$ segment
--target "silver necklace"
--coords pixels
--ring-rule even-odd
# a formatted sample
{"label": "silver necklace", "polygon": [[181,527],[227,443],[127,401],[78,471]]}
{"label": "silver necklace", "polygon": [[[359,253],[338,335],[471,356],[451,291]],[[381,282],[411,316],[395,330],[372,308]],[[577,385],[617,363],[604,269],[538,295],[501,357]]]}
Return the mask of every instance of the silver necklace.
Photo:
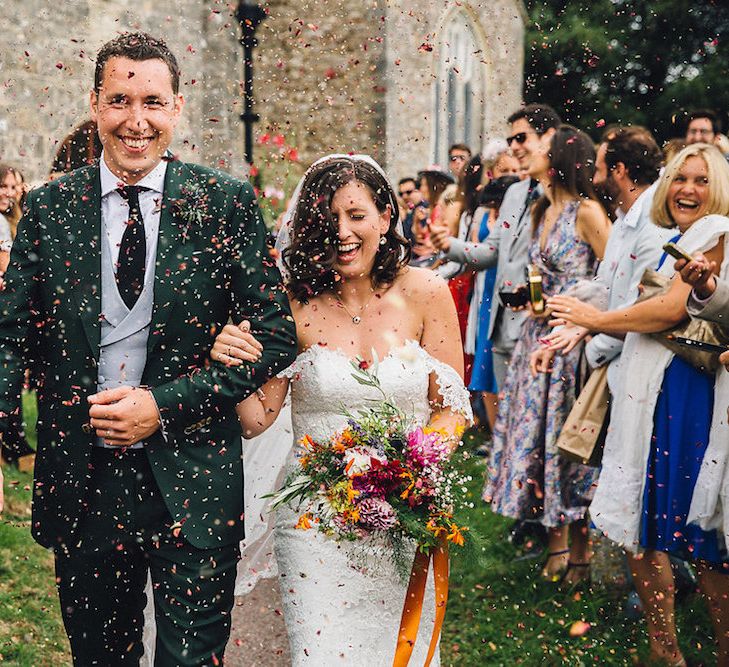
{"label": "silver necklace", "polygon": [[352,313],[346,305],[338,295],[336,295],[336,299],[338,304],[343,308],[350,317],[353,324],[358,325],[362,320],[362,315],[373,299],[377,293],[373,292],[372,296],[368,299],[366,303],[359,308],[359,314]]}

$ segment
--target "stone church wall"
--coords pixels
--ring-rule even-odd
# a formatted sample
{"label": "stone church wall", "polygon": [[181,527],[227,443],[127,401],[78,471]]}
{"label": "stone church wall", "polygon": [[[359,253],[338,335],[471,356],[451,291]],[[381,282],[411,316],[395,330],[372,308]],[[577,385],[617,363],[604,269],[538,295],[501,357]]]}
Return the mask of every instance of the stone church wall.
{"label": "stone church wall", "polygon": [[[475,103],[484,109],[483,138],[503,135],[505,116],[518,105],[521,92],[523,22],[521,0],[485,0],[421,2],[410,0],[270,0],[264,4],[269,14],[258,29],[259,45],[254,53],[255,111],[262,117],[255,130],[255,136],[282,134],[288,145],[296,147],[301,165],[327,152],[368,152],[385,163],[393,178],[432,162],[433,85],[442,41],[443,24],[455,7],[467,9],[483,43],[482,65],[486,73],[487,93]],[[234,14],[237,2],[218,0],[139,0],[132,5],[124,0],[9,0],[5,6],[6,21],[0,47],[0,160],[20,167],[33,182],[46,178],[58,144],[73,127],[87,118],[95,52],[104,42],[123,30],[141,29],[164,37],[180,60],[186,106],[173,149],[180,157],[223,168],[239,176],[244,175],[242,110],[243,57]],[[272,153],[256,145],[256,161],[264,161]]]}

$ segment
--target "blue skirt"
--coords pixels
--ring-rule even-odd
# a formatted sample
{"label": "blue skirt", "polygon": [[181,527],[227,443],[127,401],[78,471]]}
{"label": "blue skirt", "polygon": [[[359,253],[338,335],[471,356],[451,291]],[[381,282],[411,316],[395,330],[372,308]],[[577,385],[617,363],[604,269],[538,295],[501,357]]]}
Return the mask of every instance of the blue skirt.
{"label": "blue skirt", "polygon": [[640,544],[644,547],[667,552],[687,560],[703,560],[719,565],[727,562],[727,554],[720,550],[718,537],[715,531],[704,531],[699,526],[686,524],[694,488],[708,443],[714,403],[714,378],[699,371],[679,357],[675,357],[666,370],[654,415],[654,429],[647,470],[647,478],[644,493]]}

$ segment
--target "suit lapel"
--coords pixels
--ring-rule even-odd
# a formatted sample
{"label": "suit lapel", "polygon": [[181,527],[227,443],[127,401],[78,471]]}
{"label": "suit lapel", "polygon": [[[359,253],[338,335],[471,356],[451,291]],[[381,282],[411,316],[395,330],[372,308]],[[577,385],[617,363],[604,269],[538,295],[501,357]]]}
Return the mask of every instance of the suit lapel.
{"label": "suit lapel", "polygon": [[183,198],[182,190],[186,178],[191,178],[192,174],[185,164],[173,159],[168,164],[165,180],[164,192],[160,217],[154,285],[154,304],[147,348],[149,357],[153,351],[178,297],[180,286],[187,274],[186,263],[193,249],[193,244],[189,239],[185,243],[184,232],[184,223],[175,216],[175,203]]}
{"label": "suit lapel", "polygon": [[100,280],[101,268],[101,190],[99,165],[80,170],[69,177],[66,187],[69,193],[63,223],[65,233],[64,237],[68,245],[67,262],[72,291],[79,310],[79,314],[86,337],[94,357],[98,360],[100,336],[101,284]]}

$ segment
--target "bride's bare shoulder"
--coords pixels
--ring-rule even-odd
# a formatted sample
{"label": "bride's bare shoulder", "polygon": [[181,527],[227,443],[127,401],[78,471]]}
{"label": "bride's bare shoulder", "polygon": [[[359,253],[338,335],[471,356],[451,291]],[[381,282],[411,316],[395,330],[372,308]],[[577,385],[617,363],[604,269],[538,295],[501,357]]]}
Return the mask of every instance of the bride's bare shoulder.
{"label": "bride's bare shoulder", "polygon": [[411,301],[421,302],[426,304],[434,299],[443,298],[444,294],[450,297],[450,293],[447,282],[440,276],[432,270],[416,267],[405,267],[398,276],[395,285],[401,293]]}

